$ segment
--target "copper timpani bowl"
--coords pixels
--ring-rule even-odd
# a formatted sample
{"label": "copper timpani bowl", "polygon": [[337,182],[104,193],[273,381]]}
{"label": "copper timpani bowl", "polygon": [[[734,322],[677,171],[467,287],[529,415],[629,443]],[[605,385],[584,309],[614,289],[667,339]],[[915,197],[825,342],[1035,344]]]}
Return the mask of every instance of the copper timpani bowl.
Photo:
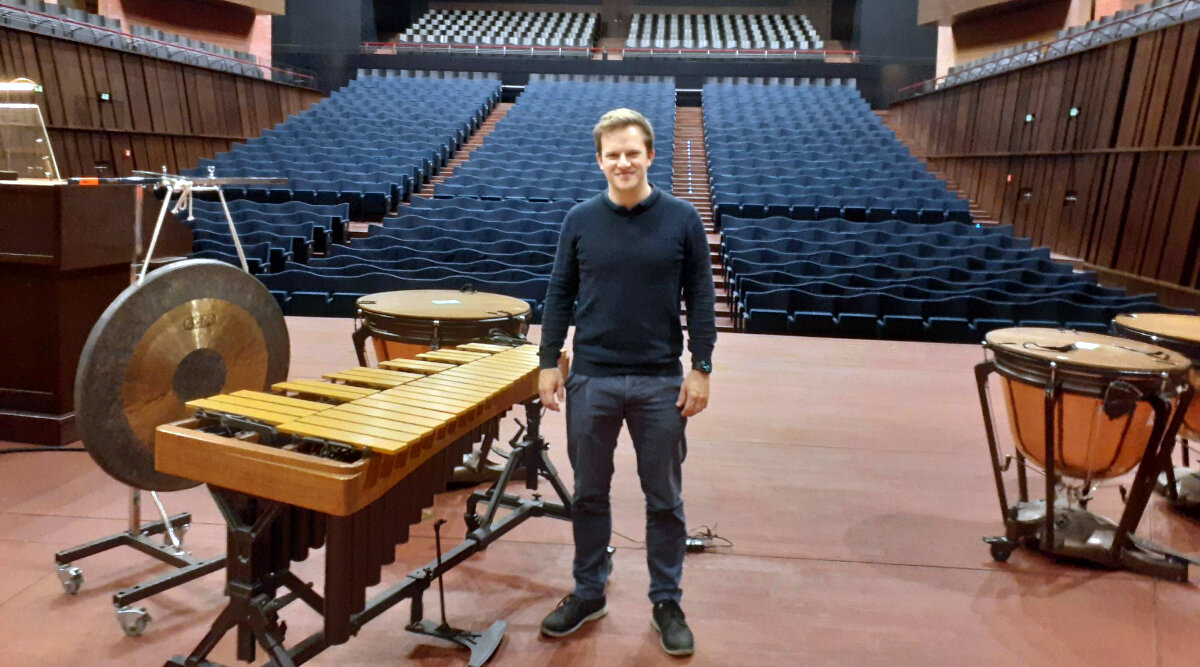
{"label": "copper timpani bowl", "polygon": [[[1147,343],[1103,335],[1059,329],[1014,327],[988,332],[984,345],[993,352],[995,365],[1000,375],[1014,439],[1022,454],[1039,465],[1046,467],[1045,403],[1047,386],[1061,382],[1062,391],[1054,410],[1054,465],[1063,475],[1080,478],[1108,478],[1126,473],[1138,464],[1151,440],[1155,414],[1146,396],[1160,394],[1175,398],[1186,383],[1190,361],[1179,353]],[[1139,398],[1130,409],[1114,413],[1106,410],[1106,400],[1115,382],[1118,388],[1135,390]]]}
{"label": "copper timpani bowl", "polygon": [[[1173,350],[1189,358],[1194,363],[1189,375],[1192,386],[1200,389],[1200,370],[1196,369],[1200,361],[1200,316],[1168,313],[1136,313],[1118,315],[1112,322],[1113,332],[1120,336],[1153,344]],[[1190,439],[1200,438],[1200,401],[1193,401],[1184,417],[1181,434]]]}

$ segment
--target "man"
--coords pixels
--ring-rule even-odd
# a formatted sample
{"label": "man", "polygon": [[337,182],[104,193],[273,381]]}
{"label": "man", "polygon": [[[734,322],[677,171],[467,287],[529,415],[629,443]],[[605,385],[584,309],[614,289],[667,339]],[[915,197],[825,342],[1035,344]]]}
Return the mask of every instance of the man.
{"label": "man", "polygon": [[[650,185],[646,173],[654,158],[652,125],[638,112],[621,108],[605,114],[593,130],[599,166],[608,181],[608,190],[571,209],[563,224],[545,304],[540,352],[539,394],[544,406],[557,412],[565,395],[569,457],[575,476],[573,516],[575,588],[541,624],[544,635],[562,637],[607,614],[605,587],[610,567],[607,551],[612,529],[609,493],[617,438],[623,422],[628,426],[637,457],[638,472],[646,501],[646,541],[653,625],[666,652],[672,655],[691,655],[695,643],[679,604],[686,531],[681,494],[681,465],[686,453],[685,420],[707,407],[712,352],[716,338],[710,252],[700,217],[692,205]],[[573,313],[576,326],[573,367],[566,383],[556,363]],[[680,321],[680,294],[686,302],[692,369],[684,378],[680,362],[683,339]]]}

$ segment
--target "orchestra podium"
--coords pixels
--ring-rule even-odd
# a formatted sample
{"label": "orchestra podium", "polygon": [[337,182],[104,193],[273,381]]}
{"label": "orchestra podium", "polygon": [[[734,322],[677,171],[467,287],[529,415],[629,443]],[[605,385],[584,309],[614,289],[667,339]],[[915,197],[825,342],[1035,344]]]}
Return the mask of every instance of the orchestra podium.
{"label": "orchestra podium", "polygon": [[[5,361],[0,365],[0,440],[58,446],[78,439],[74,423],[73,393],[76,368],[89,331],[110,302],[129,285],[139,235],[134,228],[140,188],[127,185],[76,186],[57,181],[0,181],[0,309],[0,353]],[[156,257],[182,256],[191,253],[191,231],[171,215],[167,215],[155,253]],[[142,204],[140,244],[148,245],[161,202],[147,193]]]}

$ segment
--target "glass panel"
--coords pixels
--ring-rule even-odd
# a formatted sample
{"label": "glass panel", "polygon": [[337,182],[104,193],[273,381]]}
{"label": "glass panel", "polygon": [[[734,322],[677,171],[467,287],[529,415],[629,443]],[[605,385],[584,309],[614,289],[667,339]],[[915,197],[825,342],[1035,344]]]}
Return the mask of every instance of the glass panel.
{"label": "glass panel", "polygon": [[14,103],[0,103],[0,171],[15,172],[18,178],[59,180],[60,175],[39,108],[36,104]]}

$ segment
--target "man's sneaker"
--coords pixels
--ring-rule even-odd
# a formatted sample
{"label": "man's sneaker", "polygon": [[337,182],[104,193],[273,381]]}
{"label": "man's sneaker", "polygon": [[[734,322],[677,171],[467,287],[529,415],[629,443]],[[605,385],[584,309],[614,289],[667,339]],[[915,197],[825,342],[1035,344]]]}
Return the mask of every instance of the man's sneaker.
{"label": "man's sneaker", "polygon": [[684,656],[691,655],[694,651],[694,637],[686,622],[684,614],[678,603],[672,600],[665,600],[654,605],[651,622],[653,628],[660,633],[661,645],[667,654],[675,656]]}
{"label": "man's sneaker", "polygon": [[576,631],[585,623],[601,618],[607,614],[606,598],[602,597],[594,600],[586,600],[578,597],[573,594],[569,594],[561,600],[557,607],[543,621],[541,625],[541,633],[551,637],[563,637]]}

